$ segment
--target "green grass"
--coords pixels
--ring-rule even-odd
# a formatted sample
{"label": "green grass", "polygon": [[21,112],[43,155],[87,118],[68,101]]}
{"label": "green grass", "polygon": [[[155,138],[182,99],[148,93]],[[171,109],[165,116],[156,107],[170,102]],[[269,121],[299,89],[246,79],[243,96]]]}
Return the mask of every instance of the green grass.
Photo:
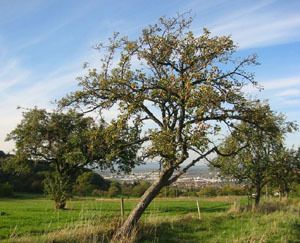
{"label": "green grass", "polygon": [[[150,206],[143,217],[138,236],[139,242],[260,242],[300,242],[300,236],[299,204],[297,200],[293,201],[294,206],[289,206],[284,209],[268,213],[234,212],[229,212],[234,198],[220,197],[222,198],[200,199],[201,213],[201,219],[199,221],[195,198],[167,199],[156,199]],[[89,240],[107,241],[120,218],[120,199],[95,200],[95,198],[85,198],[69,201],[67,205],[68,210],[55,210],[53,202],[42,197],[33,197],[27,196],[11,199],[0,199],[0,241],[19,242],[33,242],[50,241],[54,239],[59,242],[78,240],[79,242]],[[136,203],[137,199],[127,199],[125,203],[125,214],[129,213]],[[245,203],[245,198],[238,198],[241,203]]]}

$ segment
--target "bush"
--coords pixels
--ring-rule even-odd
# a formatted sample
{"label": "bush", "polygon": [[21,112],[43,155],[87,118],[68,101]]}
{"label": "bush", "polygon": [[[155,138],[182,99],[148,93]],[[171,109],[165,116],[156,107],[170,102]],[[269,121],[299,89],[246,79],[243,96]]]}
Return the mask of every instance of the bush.
{"label": "bush", "polygon": [[299,184],[295,186],[294,187],[291,191],[290,196],[295,197],[300,197],[300,184]]}
{"label": "bush", "polygon": [[33,180],[30,186],[30,192],[35,193],[42,193],[43,191],[43,181],[41,180]]}
{"label": "bush", "polygon": [[212,197],[213,196],[217,196],[218,194],[218,188],[215,186],[207,186],[203,188],[197,193],[200,195]]}
{"label": "bush", "polygon": [[6,182],[7,183],[0,184],[0,197],[9,197],[13,196],[13,188],[10,184]]}
{"label": "bush", "polygon": [[97,189],[94,189],[91,194],[91,196],[102,197],[106,197],[108,193],[109,192]]}
{"label": "bush", "polygon": [[158,196],[161,197],[171,197],[188,196],[195,196],[195,194],[194,189],[180,188],[179,188],[175,186],[168,186],[164,188],[160,191],[160,192]]}
{"label": "bush", "polygon": [[239,195],[246,195],[247,193],[246,189],[243,187],[239,185],[227,184],[229,185],[217,186],[212,185],[203,187],[198,193],[198,195],[211,196],[220,196]]}
{"label": "bush", "polygon": [[138,182],[132,189],[131,195],[133,196],[137,196],[139,197],[143,195],[145,191],[149,188],[150,184],[149,182],[145,181],[140,181],[142,182]]}
{"label": "bush", "polygon": [[107,195],[110,197],[115,197],[121,194],[121,187],[120,183],[119,183],[116,181],[112,181],[108,190],[108,191]]}
{"label": "bush", "polygon": [[219,188],[218,195],[245,195],[247,194],[246,190],[242,186],[236,185],[225,185]]}
{"label": "bush", "polygon": [[92,192],[99,190],[100,191],[104,191],[108,190],[109,186],[109,184],[103,177],[96,173],[91,171],[87,171],[89,172],[85,172],[77,177],[76,182],[73,188],[73,192],[80,195],[85,196],[94,194],[96,194]]}

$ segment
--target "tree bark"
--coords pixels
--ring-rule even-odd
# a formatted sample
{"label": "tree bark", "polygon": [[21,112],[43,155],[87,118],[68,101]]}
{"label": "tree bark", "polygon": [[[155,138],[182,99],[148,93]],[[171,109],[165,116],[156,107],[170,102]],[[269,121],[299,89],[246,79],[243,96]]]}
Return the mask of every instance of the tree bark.
{"label": "tree bark", "polygon": [[261,186],[259,185],[257,185],[256,188],[255,203],[255,208],[257,208],[259,204],[261,196]]}
{"label": "tree bark", "polygon": [[152,201],[159,193],[162,188],[167,185],[168,185],[168,179],[172,176],[173,172],[173,169],[165,171],[165,172],[160,176],[158,180],[153,183],[146,191],[139,202],[134,209],[133,209],[128,217],[121,227],[116,231],[112,239],[112,242],[127,242],[127,240],[131,235],[132,231],[146,209]]}
{"label": "tree bark", "polygon": [[55,205],[56,209],[65,209],[66,204],[66,200],[55,200]]}

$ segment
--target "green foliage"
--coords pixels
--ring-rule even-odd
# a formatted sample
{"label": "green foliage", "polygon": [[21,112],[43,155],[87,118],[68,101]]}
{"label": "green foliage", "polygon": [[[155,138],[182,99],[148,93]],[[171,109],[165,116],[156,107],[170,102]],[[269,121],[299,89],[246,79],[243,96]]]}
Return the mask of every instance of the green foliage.
{"label": "green foliage", "polygon": [[0,184],[0,197],[12,197],[14,194],[12,185],[10,185],[7,181],[6,183]]}
{"label": "green foliage", "polygon": [[235,185],[223,185],[220,189],[218,193],[218,195],[222,196],[225,195],[246,195],[248,194],[247,189],[246,187]]}
{"label": "green foliage", "polygon": [[200,189],[200,190],[198,193],[198,195],[213,197],[214,196],[223,196],[236,195],[234,196],[243,195],[247,195],[248,192],[247,192],[246,188],[238,185],[234,185],[228,184],[229,185],[216,186],[210,185],[212,186],[206,186]]}
{"label": "green foliage", "polygon": [[121,193],[121,187],[120,183],[116,181],[112,181],[108,190],[107,195],[110,197],[115,197],[120,195]]}
{"label": "green foliage", "polygon": [[149,187],[150,186],[150,182],[146,181],[139,181],[132,183],[122,183],[122,184],[116,181],[112,181],[109,188],[107,192],[102,190],[103,191],[95,192],[95,195],[113,197],[123,196],[130,197],[141,197],[144,193]]}
{"label": "green foliage", "polygon": [[53,173],[48,175],[44,181],[44,186],[45,192],[49,195],[52,200],[54,200],[56,209],[64,209],[66,205],[66,201],[70,198],[70,183],[68,179],[68,178],[62,176],[58,173]]}
{"label": "green foliage", "polygon": [[14,140],[16,144],[16,154],[13,159],[17,163],[28,164],[27,160],[32,160],[37,162],[46,161],[54,167],[56,171],[60,171],[66,173],[72,173],[76,168],[81,167],[92,161],[94,151],[91,150],[92,142],[90,135],[91,131],[94,129],[95,125],[91,118],[86,118],[72,110],[67,113],[60,113],[56,112],[50,113],[45,110],[35,108],[23,113],[23,119],[19,125],[8,135],[7,140]]}
{"label": "green foliage", "polygon": [[288,170],[288,163],[285,163],[282,167],[278,166],[278,161],[282,160],[279,155],[281,150],[283,149],[284,137],[286,133],[296,130],[297,127],[294,123],[286,122],[284,116],[275,114],[269,109],[265,109],[266,119],[262,121],[259,127],[244,122],[237,125],[233,133],[225,141],[222,148],[218,152],[219,156],[211,164],[219,169],[222,174],[239,182],[249,185],[249,194],[255,192],[255,204],[258,205],[260,198],[261,192],[266,184],[278,179],[274,178],[275,174],[284,176],[283,173],[283,166]]}
{"label": "green foliage", "polygon": [[[129,128],[126,124],[119,121],[106,124],[101,120],[98,125],[92,118],[83,116],[83,115],[72,110],[65,113],[59,112],[48,112],[45,110],[35,108],[23,113],[23,119],[19,125],[7,136],[7,140],[14,140],[16,144],[16,155],[12,157],[11,161],[12,167],[16,170],[19,168],[26,167],[30,161],[41,162],[48,162],[55,171],[68,175],[75,174],[79,169],[89,165],[103,169],[116,169],[128,172],[135,164],[137,145],[133,144],[126,146],[132,139],[136,139],[136,128]],[[26,168],[19,170],[26,171]]]}
{"label": "green foliage", "polygon": [[[66,113],[58,112],[48,112],[45,110],[35,108],[23,113],[23,119],[19,125],[8,135],[7,139],[16,141],[16,154],[10,158],[7,164],[18,173],[30,173],[32,160],[36,163],[47,163],[57,176],[54,178],[65,178],[67,184],[73,182],[84,167],[88,165],[102,169],[107,168],[114,170],[116,165],[118,170],[129,171],[135,163],[135,150],[137,149],[135,145],[125,147],[123,146],[135,133],[134,129],[129,129],[126,124],[118,123],[113,123],[107,126],[102,120],[98,126],[91,117],[85,117],[81,114],[71,110]],[[57,185],[60,190],[58,197],[66,197],[62,191],[65,187],[59,184],[57,180],[47,184]],[[55,193],[50,187],[51,195]],[[121,129],[116,129],[116,127],[121,127]]]}
{"label": "green foliage", "polygon": [[212,197],[217,196],[219,192],[219,189],[215,186],[207,186],[205,187],[199,191],[199,195],[202,195]]}
{"label": "green foliage", "polygon": [[132,196],[141,197],[149,187],[151,184],[149,182],[145,181],[140,181],[134,185],[131,191],[131,194]]}
{"label": "green foliage", "polygon": [[283,195],[287,196],[300,182],[300,147],[298,150],[292,149],[288,149],[284,147],[280,147],[277,151],[274,164],[272,167],[272,171],[271,176],[270,185],[276,188]]}
{"label": "green foliage", "polygon": [[[27,161],[26,165],[26,173],[23,166],[15,168],[14,157],[13,155],[7,155],[3,153],[3,160],[0,159],[0,184],[8,182],[12,186],[14,191],[16,192],[39,193],[43,193],[43,181],[47,172],[48,174],[51,169],[47,163],[35,163],[32,161]],[[24,164],[24,161],[20,163]]]}
{"label": "green foliage", "polygon": [[84,196],[101,193],[101,191],[107,191],[109,184],[106,180],[97,173],[90,171],[83,173],[77,177],[75,185],[73,187],[73,191],[74,193],[79,195]]}
{"label": "green foliage", "polygon": [[173,197],[186,196],[188,197],[193,196],[191,197],[197,196],[197,189],[195,188],[180,188],[172,186],[168,186],[163,189],[158,196],[163,198],[168,197],[172,198]]}
{"label": "green foliage", "polygon": [[300,198],[300,183],[298,183],[298,184],[294,186],[294,187],[291,191],[291,196],[293,197]]}

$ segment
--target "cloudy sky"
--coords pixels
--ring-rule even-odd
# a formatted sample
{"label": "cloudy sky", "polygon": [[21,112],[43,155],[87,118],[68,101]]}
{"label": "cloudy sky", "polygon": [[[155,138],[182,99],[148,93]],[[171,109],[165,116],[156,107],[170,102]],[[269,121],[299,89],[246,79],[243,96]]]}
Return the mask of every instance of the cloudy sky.
{"label": "cloudy sky", "polygon": [[[254,53],[258,54],[260,65],[254,69],[257,81],[265,87],[261,93],[251,91],[251,95],[260,97],[269,100],[273,109],[286,115],[289,120],[300,121],[300,0],[211,0],[186,1],[178,0],[154,0],[150,1],[140,0],[115,1],[93,0],[80,1],[54,0],[0,0],[0,109],[1,113],[0,124],[0,149],[8,152],[13,149],[13,144],[4,142],[6,134],[14,128],[21,118],[21,110],[17,110],[17,106],[26,107],[31,107],[35,105],[45,108],[51,107],[51,101],[60,97],[72,90],[76,89],[76,77],[82,73],[82,65],[85,61],[96,63],[98,56],[92,47],[100,41],[105,41],[115,30],[131,37],[136,37],[144,26],[156,22],[160,16],[171,16],[191,10],[194,17],[193,30],[197,33],[201,33],[202,28],[206,27],[216,34],[230,34],[239,47],[239,55],[243,56]],[[300,134],[296,133],[288,137],[288,145],[300,145]]]}

